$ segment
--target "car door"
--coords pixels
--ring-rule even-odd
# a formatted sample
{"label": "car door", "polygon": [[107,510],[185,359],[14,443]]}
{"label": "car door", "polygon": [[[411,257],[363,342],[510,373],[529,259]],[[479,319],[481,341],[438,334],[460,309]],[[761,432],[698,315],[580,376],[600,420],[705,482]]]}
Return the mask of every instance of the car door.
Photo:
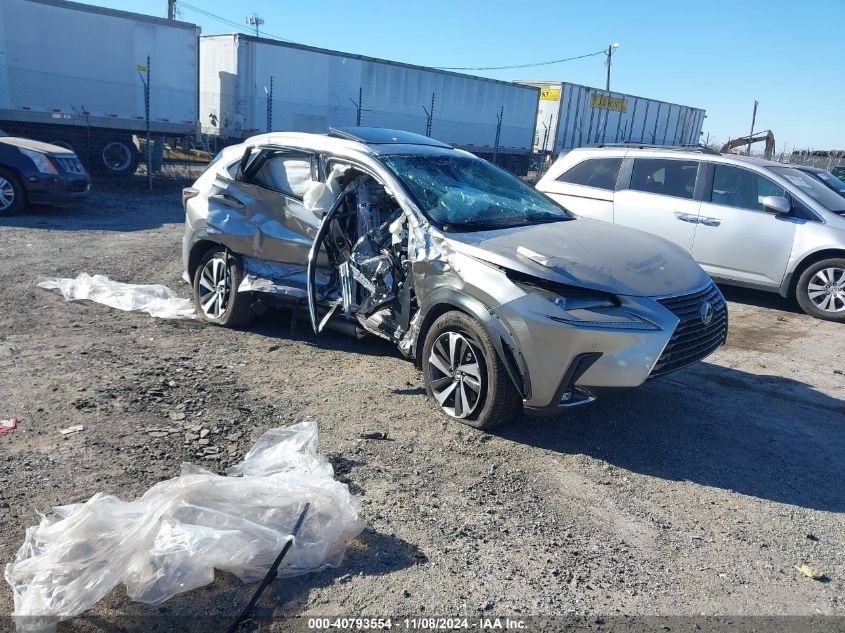
{"label": "car door", "polygon": [[791,214],[778,215],[764,211],[761,201],[766,196],[786,196],[784,188],[768,178],[750,169],[728,164],[708,164],[706,179],[707,189],[700,211],[700,219],[694,241],[693,256],[708,273],[717,278],[770,287],[780,287],[791,252],[797,224],[807,221]]}
{"label": "car door", "polygon": [[613,197],[623,157],[608,157],[606,158],[588,158],[574,165],[555,179],[544,182],[540,190],[577,216],[609,222],[613,222]]}
{"label": "car door", "polygon": [[[301,150],[272,146],[259,146],[249,150],[234,171],[234,178],[225,189],[209,196],[210,217],[221,217],[228,223],[223,232],[238,235],[237,251],[245,255],[264,260],[305,265],[311,245],[319,227],[320,219],[313,213],[306,210],[302,200],[304,193],[317,177],[315,156]],[[219,213],[211,214],[212,207],[217,207]]]}
{"label": "car door", "polygon": [[700,161],[668,158],[637,157],[626,159],[627,165],[623,165],[623,173],[630,172],[629,182],[623,182],[614,195],[614,223],[642,230],[670,240],[688,251],[692,251],[700,203],[694,194],[700,165]]}

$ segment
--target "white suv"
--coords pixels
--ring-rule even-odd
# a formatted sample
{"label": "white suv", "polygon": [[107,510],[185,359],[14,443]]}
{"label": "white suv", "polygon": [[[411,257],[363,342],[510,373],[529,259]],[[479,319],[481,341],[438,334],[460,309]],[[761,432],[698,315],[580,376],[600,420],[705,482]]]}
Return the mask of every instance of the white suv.
{"label": "white suv", "polygon": [[559,157],[538,183],[536,188],[579,216],[640,229],[672,241],[686,249],[713,278],[726,283],[777,292],[786,297],[795,297],[803,310],[816,318],[845,322],[845,199],[793,166],[717,152],[703,148],[662,148],[643,146],[600,146],[575,149]]}

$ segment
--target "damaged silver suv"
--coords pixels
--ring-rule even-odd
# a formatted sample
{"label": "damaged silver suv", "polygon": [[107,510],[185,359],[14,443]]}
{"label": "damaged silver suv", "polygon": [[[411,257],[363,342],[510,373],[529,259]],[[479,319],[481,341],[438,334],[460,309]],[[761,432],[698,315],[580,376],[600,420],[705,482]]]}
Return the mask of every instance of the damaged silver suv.
{"label": "damaged silver suv", "polygon": [[186,280],[191,282],[198,312],[208,322],[230,326],[246,324],[258,303],[276,301],[307,309],[315,333],[330,328],[360,337],[368,333],[390,340],[421,366],[427,392],[445,414],[484,430],[514,418],[523,408],[546,413],[592,401],[602,388],[636,387],[650,377],[678,370],[707,356],[726,341],[728,316],[725,301],[706,273],[680,247],[647,233],[574,217],[544,195],[490,163],[418,134],[375,128],[332,129],[329,134],[270,133],[224,149],[197,182],[183,193],[186,217],[183,253]]}

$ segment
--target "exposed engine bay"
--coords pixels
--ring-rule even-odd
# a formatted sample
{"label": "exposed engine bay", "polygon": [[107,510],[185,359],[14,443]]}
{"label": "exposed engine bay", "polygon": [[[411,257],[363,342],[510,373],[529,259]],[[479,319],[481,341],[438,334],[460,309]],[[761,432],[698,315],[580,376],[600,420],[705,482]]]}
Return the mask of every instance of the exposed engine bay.
{"label": "exposed engine bay", "polygon": [[[308,268],[308,298],[312,327],[319,333],[333,317],[356,321],[363,329],[393,341],[399,341],[409,328],[413,300],[410,279],[411,263],[408,257],[407,220],[399,205],[387,189],[371,176],[351,167],[343,169],[336,166],[324,188],[341,191],[323,219],[310,253]],[[318,266],[324,266],[323,251],[328,259],[328,280],[318,286],[315,282]]]}

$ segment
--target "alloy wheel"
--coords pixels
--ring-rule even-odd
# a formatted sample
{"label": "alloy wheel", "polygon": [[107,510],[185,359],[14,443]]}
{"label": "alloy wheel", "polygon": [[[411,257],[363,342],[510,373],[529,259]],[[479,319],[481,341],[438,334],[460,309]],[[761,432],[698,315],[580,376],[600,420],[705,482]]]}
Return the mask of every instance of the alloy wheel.
{"label": "alloy wheel", "polygon": [[845,269],[837,267],[827,267],[816,272],[810,280],[807,288],[808,296],[815,306],[821,310],[834,313],[845,312]]}
{"label": "alloy wheel", "polygon": [[15,203],[15,193],[13,185],[10,181],[0,176],[0,212],[7,210]]}
{"label": "alloy wheel", "polygon": [[203,312],[209,319],[219,319],[225,312],[228,306],[231,289],[231,277],[226,261],[215,256],[205,264],[200,275],[198,292],[200,305]]}
{"label": "alloy wheel", "polygon": [[481,402],[483,383],[480,353],[476,344],[464,334],[452,331],[440,335],[433,344],[428,361],[429,380],[433,395],[445,413],[455,418],[464,418],[472,414]]}

